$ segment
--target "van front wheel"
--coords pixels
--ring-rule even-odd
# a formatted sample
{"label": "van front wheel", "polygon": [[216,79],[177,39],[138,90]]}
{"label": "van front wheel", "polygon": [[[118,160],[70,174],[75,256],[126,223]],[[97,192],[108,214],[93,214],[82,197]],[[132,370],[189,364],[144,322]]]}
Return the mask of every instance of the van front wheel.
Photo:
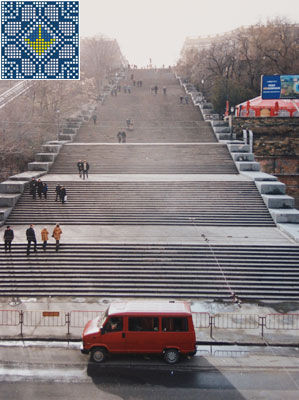
{"label": "van front wheel", "polygon": [[177,349],[166,349],[164,353],[164,360],[169,364],[174,364],[178,362],[180,357],[179,353]]}
{"label": "van front wheel", "polygon": [[93,362],[100,363],[104,361],[106,359],[107,353],[105,349],[100,347],[96,347],[92,349],[91,354],[91,359]]}

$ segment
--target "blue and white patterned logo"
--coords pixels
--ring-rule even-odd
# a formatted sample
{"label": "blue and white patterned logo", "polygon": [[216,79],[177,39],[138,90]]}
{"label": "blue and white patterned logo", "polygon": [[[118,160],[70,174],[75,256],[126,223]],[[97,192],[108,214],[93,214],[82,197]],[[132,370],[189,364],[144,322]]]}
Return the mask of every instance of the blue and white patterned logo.
{"label": "blue and white patterned logo", "polygon": [[79,79],[79,1],[1,1],[1,79]]}

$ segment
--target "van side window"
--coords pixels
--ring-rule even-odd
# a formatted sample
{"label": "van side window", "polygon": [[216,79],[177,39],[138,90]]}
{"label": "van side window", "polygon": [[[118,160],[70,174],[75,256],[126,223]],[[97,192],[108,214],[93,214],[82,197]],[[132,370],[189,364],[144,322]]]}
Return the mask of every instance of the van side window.
{"label": "van side window", "polygon": [[107,332],[113,332],[122,331],[123,329],[123,318],[121,317],[111,317],[107,322],[104,327],[104,330]]}
{"label": "van side window", "polygon": [[159,319],[156,317],[129,317],[129,331],[158,331],[159,329]]}
{"label": "van side window", "polygon": [[188,319],[184,317],[164,317],[166,318],[162,318],[162,331],[173,332],[188,331]]}

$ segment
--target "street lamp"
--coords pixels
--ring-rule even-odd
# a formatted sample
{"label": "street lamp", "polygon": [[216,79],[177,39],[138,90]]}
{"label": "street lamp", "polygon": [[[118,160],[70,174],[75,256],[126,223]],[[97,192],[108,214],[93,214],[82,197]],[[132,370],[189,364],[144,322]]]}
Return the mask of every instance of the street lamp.
{"label": "street lamp", "polygon": [[57,141],[59,141],[59,137],[60,123],[60,110],[58,109],[56,110],[57,116]]}

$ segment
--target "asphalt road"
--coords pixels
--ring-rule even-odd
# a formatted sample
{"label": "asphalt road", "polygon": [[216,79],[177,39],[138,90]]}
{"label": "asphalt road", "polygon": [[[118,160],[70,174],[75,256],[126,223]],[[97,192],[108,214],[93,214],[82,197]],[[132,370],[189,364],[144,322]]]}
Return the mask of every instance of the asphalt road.
{"label": "asphalt road", "polygon": [[296,349],[283,349],[278,352],[260,350],[251,354],[239,353],[239,357],[224,357],[202,356],[187,360],[173,366],[166,365],[159,357],[127,356],[114,356],[103,364],[97,365],[88,362],[88,357],[80,354],[78,350],[72,349],[42,348],[0,348],[0,400],[40,400],[59,399],[114,400],[118,399],[131,400],[199,400],[203,399],[232,400],[299,400],[299,364]]}

